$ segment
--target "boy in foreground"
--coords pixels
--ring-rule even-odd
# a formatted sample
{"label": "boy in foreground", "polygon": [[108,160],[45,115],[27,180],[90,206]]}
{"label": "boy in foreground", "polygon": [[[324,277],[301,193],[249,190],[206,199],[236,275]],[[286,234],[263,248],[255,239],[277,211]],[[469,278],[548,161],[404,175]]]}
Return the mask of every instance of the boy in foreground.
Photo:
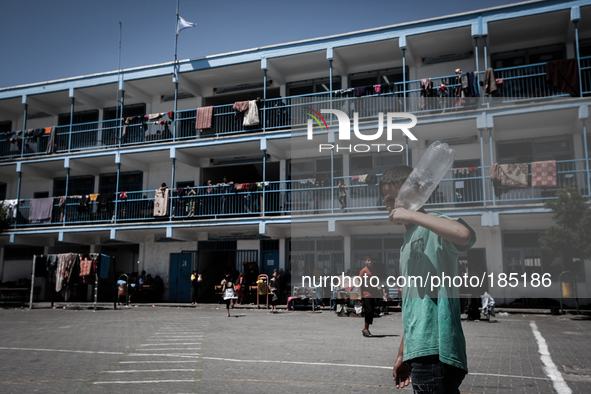
{"label": "boy in foreground", "polygon": [[[397,389],[412,384],[415,393],[459,393],[459,387],[467,372],[467,361],[465,340],[461,324],[461,313],[457,288],[443,285],[432,290],[429,283],[420,284],[411,282],[403,290],[402,313],[404,333],[393,369],[393,374]],[[468,250],[477,241],[474,231],[461,219],[452,219],[438,212],[426,213],[422,208],[416,212],[394,207],[401,186],[412,171],[411,167],[398,165],[390,168],[380,179],[380,190],[384,204],[390,213],[389,220],[397,225],[404,225],[406,229],[400,255],[400,273],[401,277],[417,276],[425,279],[429,276],[458,276],[457,254]]]}

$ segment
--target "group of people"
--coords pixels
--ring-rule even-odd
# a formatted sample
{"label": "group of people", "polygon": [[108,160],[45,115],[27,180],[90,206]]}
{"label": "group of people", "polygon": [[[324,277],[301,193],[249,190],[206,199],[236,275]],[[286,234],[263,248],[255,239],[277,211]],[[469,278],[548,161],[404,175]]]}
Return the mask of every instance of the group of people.
{"label": "group of people", "polygon": [[[221,282],[222,288],[222,296],[226,306],[227,317],[230,317],[230,308],[234,307],[235,300],[238,300],[238,305],[241,305],[244,298],[244,291],[245,287],[244,274],[240,273],[237,279],[233,279],[228,273]],[[266,284],[266,290],[271,296],[271,302],[272,308],[271,313],[278,313],[277,309],[277,305],[279,301],[280,291],[280,279],[276,268]]]}
{"label": "group of people", "polygon": [[150,274],[146,274],[146,270],[142,270],[140,274],[136,273],[132,273],[127,281],[121,277],[118,281],[119,289],[119,298],[127,296],[127,302],[130,303],[134,301],[144,301],[148,300],[153,301],[161,301],[164,291],[164,283],[161,277],[157,275],[153,278]]}

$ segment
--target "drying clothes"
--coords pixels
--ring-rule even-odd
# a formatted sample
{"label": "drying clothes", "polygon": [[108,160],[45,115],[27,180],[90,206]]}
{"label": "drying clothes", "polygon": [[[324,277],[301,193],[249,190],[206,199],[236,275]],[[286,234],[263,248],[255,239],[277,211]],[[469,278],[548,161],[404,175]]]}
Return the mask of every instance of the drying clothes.
{"label": "drying clothes", "polygon": [[485,294],[481,296],[482,309],[482,313],[486,316],[490,315],[494,317],[495,313],[494,309],[495,303],[494,299],[486,291]]}
{"label": "drying clothes", "polygon": [[170,194],[170,190],[165,187],[160,187],[162,188],[156,189],[154,203],[154,217],[163,217],[168,215],[169,204]]}
{"label": "drying clothes", "polygon": [[528,163],[506,164],[502,164],[492,163],[490,171],[490,178],[496,188],[503,188],[507,189],[514,188],[523,188],[528,187]]}
{"label": "drying clothes", "polygon": [[122,191],[121,193],[120,191],[119,199],[124,200],[128,199],[127,198],[127,193],[126,191]]}
{"label": "drying clothes", "polygon": [[571,97],[580,97],[579,83],[579,79],[577,59],[567,59],[565,60],[551,61],[546,63],[546,82],[548,82],[562,91],[571,95]]}
{"label": "drying clothes", "polygon": [[58,199],[58,205],[60,209],[60,217],[59,222],[63,221],[66,204],[67,198],[66,196],[59,196]]}
{"label": "drying clothes", "polygon": [[97,201],[98,195],[99,194],[90,194],[89,197],[91,202],[93,202]]}
{"label": "drying clothes", "polygon": [[425,78],[420,81],[420,89],[419,109],[424,109],[426,100],[424,99],[427,97],[431,97],[432,91],[433,83],[430,78]]}
{"label": "drying clothes", "polygon": [[39,137],[41,137],[45,132],[45,128],[37,128],[33,130],[32,136],[32,140],[33,142],[37,142]]}
{"label": "drying clothes", "polygon": [[484,96],[488,96],[491,95],[497,91],[497,87],[495,77],[494,70],[491,68],[487,68],[485,71],[484,79],[483,84],[484,82]]}
{"label": "drying clothes", "polygon": [[356,87],[358,88],[354,88],[354,96],[356,97],[360,97],[365,95],[366,91],[366,87]]}
{"label": "drying clothes", "polygon": [[195,128],[196,130],[207,129],[212,128],[213,111],[213,106],[209,106],[207,107],[202,107],[197,109]]}
{"label": "drying clothes", "polygon": [[359,179],[359,183],[365,183],[367,178],[368,174],[362,174],[364,175],[360,175],[358,181]]}
{"label": "drying clothes", "polygon": [[154,121],[159,119],[165,115],[165,113],[152,113],[154,114],[150,114],[143,116],[150,121]]}
{"label": "drying clothes", "polygon": [[234,103],[233,108],[235,111],[242,112],[247,111],[249,108],[249,101],[240,101]]}
{"label": "drying clothes", "polygon": [[46,265],[46,270],[49,272],[55,271],[57,267],[58,261],[58,255],[56,254],[51,254],[47,256]]}
{"label": "drying clothes", "polygon": [[374,85],[374,91],[376,94],[380,94],[382,91],[382,85],[380,84],[376,84],[378,85]]}
{"label": "drying clothes", "polygon": [[467,167],[462,167],[460,168],[454,168],[453,171],[454,175],[460,174],[464,175],[468,174],[469,170]]}
{"label": "drying clothes", "polygon": [[52,129],[52,127],[48,127],[44,128],[44,134],[50,134]]}
{"label": "drying clothes", "polygon": [[55,152],[56,134],[56,128],[57,127],[53,126],[49,134],[49,139],[47,144],[46,153],[50,154]]}
{"label": "drying clothes", "polygon": [[477,172],[479,168],[477,167],[468,167],[468,172]]}
{"label": "drying clothes", "polygon": [[170,120],[174,120],[174,111],[168,111],[167,114]]}
{"label": "drying clothes", "polygon": [[51,220],[53,205],[53,197],[48,197],[46,198],[42,198],[32,199],[30,202],[30,208],[29,219],[31,223],[45,223]]}
{"label": "drying clothes", "polygon": [[243,187],[243,184],[236,184],[235,186],[235,190],[238,191],[242,191]]}
{"label": "drying clothes", "polygon": [[462,74],[461,79],[462,88],[464,89],[468,89],[468,78],[467,74]]}
{"label": "drying clothes", "polygon": [[351,181],[357,181],[359,180],[359,176],[357,174],[356,176],[352,176],[351,179]]}
{"label": "drying clothes", "polygon": [[550,161],[540,161],[531,163],[532,169],[532,187],[537,188],[556,188],[557,184],[557,169],[555,159]]}
{"label": "drying clothes", "polygon": [[247,112],[246,112],[243,125],[246,126],[254,126],[259,124],[259,117],[258,108],[256,102],[256,100],[252,100],[250,101],[249,102],[249,107]]}
{"label": "drying clothes", "polygon": [[18,204],[16,199],[12,199],[10,200],[5,200],[1,202],[0,201],[0,205],[3,205],[7,213],[9,221],[11,219],[15,219],[17,216],[17,208]]}
{"label": "drying clothes", "polygon": [[87,259],[89,258],[85,258],[80,260],[80,276],[82,277],[91,275],[92,264],[92,260]]}
{"label": "drying clothes", "polygon": [[88,211],[89,205],[89,199],[88,195],[83,195],[85,196],[81,196],[77,209],[80,214],[84,213],[84,212]]}
{"label": "drying clothes", "polygon": [[68,260],[68,254],[59,254],[58,257],[58,261],[55,276],[56,283],[55,290],[57,292],[61,291],[64,277],[64,274],[66,266]]}

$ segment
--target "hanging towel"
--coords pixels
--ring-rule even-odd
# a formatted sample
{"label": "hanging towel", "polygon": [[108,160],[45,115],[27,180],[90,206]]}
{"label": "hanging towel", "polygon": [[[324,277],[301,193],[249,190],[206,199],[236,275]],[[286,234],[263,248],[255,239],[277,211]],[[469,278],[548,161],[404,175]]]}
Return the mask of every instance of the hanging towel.
{"label": "hanging towel", "polygon": [[359,178],[359,182],[361,183],[365,183],[367,178],[368,174],[363,174],[365,175],[360,175]]}
{"label": "hanging towel", "polygon": [[233,108],[235,111],[242,112],[247,111],[249,108],[249,101],[240,101],[234,103]]}
{"label": "hanging towel", "polygon": [[57,292],[61,291],[67,262],[68,262],[68,254],[59,254],[58,257],[58,262],[55,274],[56,283],[55,290]]}
{"label": "hanging towel", "polygon": [[170,192],[171,191],[167,188],[162,187],[158,189],[157,188],[155,193],[154,208],[154,217],[163,217],[168,215],[168,213]]}
{"label": "hanging towel", "polygon": [[46,153],[50,154],[55,152],[56,134],[56,130],[55,126],[52,126],[49,135],[49,139],[47,144]]}
{"label": "hanging towel", "polygon": [[146,118],[151,121],[157,120],[164,116],[166,114],[164,113],[155,113],[151,114],[145,115]]}
{"label": "hanging towel", "polygon": [[93,202],[97,201],[98,195],[99,194],[90,194],[89,197],[91,202]]}
{"label": "hanging towel", "polygon": [[579,79],[577,59],[567,59],[565,60],[551,61],[546,63],[546,82],[548,82],[562,91],[571,95],[571,97],[580,97],[579,84]]}
{"label": "hanging towel", "polygon": [[32,199],[30,202],[30,208],[29,219],[31,223],[46,223],[51,220],[53,205],[53,197],[48,197],[46,198],[42,198]]}
{"label": "hanging towel", "polygon": [[374,90],[376,94],[380,94],[382,90],[382,85],[380,84],[376,84],[378,85],[374,85]]}
{"label": "hanging towel", "polygon": [[356,87],[358,88],[354,88],[354,96],[356,97],[360,97],[364,95],[365,95],[366,91],[366,87]]}
{"label": "hanging towel", "polygon": [[515,188],[523,188],[528,187],[528,163],[504,164],[499,164],[495,163],[491,166],[490,173],[490,178],[494,185],[496,187],[508,189]]}
{"label": "hanging towel", "polygon": [[497,91],[497,87],[495,77],[494,71],[492,68],[488,68],[485,70],[484,83],[484,96],[488,96],[492,94]]}
{"label": "hanging towel", "polygon": [[7,213],[8,218],[9,220],[14,219],[17,217],[17,201],[16,199],[12,199],[10,200],[5,200],[1,202],[0,201],[0,205],[3,205]]}
{"label": "hanging towel", "polygon": [[532,187],[537,188],[556,188],[557,184],[557,172],[556,163],[555,159],[550,161],[540,161],[531,163],[532,167]]}
{"label": "hanging towel", "polygon": [[213,106],[198,108],[197,111],[195,127],[196,130],[207,129],[211,128],[212,126],[213,110]]}
{"label": "hanging towel", "polygon": [[259,119],[258,108],[256,104],[256,100],[252,100],[250,101],[249,102],[249,107],[247,112],[246,112],[243,125],[246,126],[254,126],[259,124]]}
{"label": "hanging towel", "polygon": [[171,111],[167,112],[167,114],[170,120],[174,120],[174,111]]}

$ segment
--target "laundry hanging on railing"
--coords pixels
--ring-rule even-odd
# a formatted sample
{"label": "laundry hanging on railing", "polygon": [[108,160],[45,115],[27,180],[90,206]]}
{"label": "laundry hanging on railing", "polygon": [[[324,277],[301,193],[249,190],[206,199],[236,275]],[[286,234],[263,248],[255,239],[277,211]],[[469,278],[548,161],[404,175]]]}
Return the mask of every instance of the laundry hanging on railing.
{"label": "laundry hanging on railing", "polygon": [[433,89],[432,91],[433,85],[433,83],[430,78],[425,78],[420,81],[420,88],[419,109],[421,110],[425,109],[426,100],[424,100],[428,97],[432,97]]}
{"label": "laundry hanging on railing", "polygon": [[30,223],[48,223],[51,219],[52,215],[53,203],[53,197],[48,197],[46,198],[38,198],[30,200],[30,204],[29,219]]}
{"label": "laundry hanging on railing", "polygon": [[170,190],[164,183],[160,188],[156,189],[155,193],[154,204],[154,217],[163,217],[168,215],[169,210]]}
{"label": "laundry hanging on railing", "polygon": [[16,199],[12,199],[8,200],[0,201],[0,206],[1,204],[4,208],[7,214],[7,219],[9,220],[16,219],[17,215],[18,200]]}
{"label": "laundry hanging on railing", "polygon": [[552,61],[546,62],[546,82],[547,82],[564,92],[570,94],[571,97],[580,97],[578,65],[576,58],[563,60]]}
{"label": "laundry hanging on railing", "polygon": [[531,163],[532,169],[531,168],[532,176],[532,188],[557,188],[557,169],[555,160],[550,161],[540,161]]}
{"label": "laundry hanging on railing", "polygon": [[256,100],[251,100],[250,102],[249,100],[248,110],[245,114],[244,118],[244,122],[243,125],[246,126],[252,126],[259,125],[259,113],[258,109],[257,102]]}
{"label": "laundry hanging on railing", "polygon": [[197,108],[195,128],[197,130],[208,129],[212,127],[213,111],[214,106],[209,106],[205,107]]}
{"label": "laundry hanging on railing", "polygon": [[47,143],[46,154],[50,154],[55,152],[56,136],[56,126],[52,126],[49,135],[49,139]]}
{"label": "laundry hanging on railing", "polygon": [[495,75],[494,70],[491,68],[486,68],[483,83],[484,87],[483,88],[483,92],[484,96],[489,96],[493,94],[497,91],[497,87]]}
{"label": "laundry hanging on railing", "polygon": [[496,195],[500,196],[504,190],[516,188],[524,188],[528,187],[528,163],[502,164],[492,163],[490,170],[490,179],[494,186]]}
{"label": "laundry hanging on railing", "polygon": [[246,112],[249,108],[249,101],[237,101],[239,102],[235,102],[233,106],[233,110],[235,111],[235,116],[238,120],[242,121],[244,118],[245,110]]}
{"label": "laundry hanging on railing", "polygon": [[154,113],[152,114],[143,115],[145,116],[143,117],[150,121],[154,121],[157,120],[166,115],[166,113]]}

